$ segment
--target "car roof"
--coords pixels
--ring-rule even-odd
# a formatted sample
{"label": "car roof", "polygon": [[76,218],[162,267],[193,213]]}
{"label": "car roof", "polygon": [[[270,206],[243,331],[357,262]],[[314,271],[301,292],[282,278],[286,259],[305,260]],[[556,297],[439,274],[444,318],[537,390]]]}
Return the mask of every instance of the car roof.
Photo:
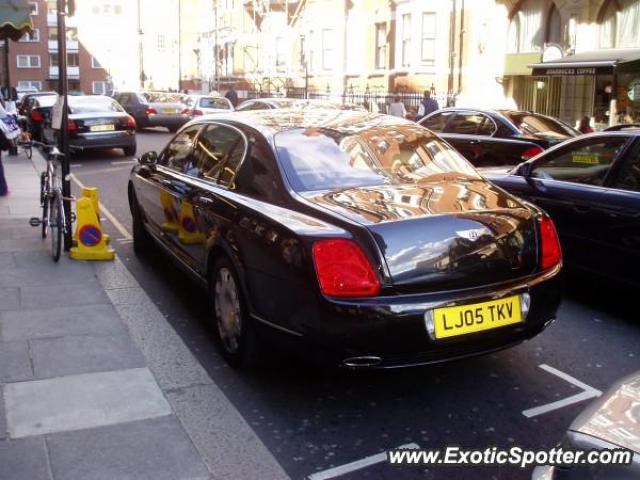
{"label": "car roof", "polygon": [[202,124],[217,120],[232,123],[245,125],[259,131],[265,136],[270,137],[282,131],[297,129],[307,129],[314,128],[333,131],[337,133],[359,133],[368,129],[377,127],[412,126],[424,130],[424,128],[412,121],[392,116],[364,111],[342,110],[317,108],[312,110],[285,109],[245,111],[207,115],[198,118],[190,122],[189,125]]}

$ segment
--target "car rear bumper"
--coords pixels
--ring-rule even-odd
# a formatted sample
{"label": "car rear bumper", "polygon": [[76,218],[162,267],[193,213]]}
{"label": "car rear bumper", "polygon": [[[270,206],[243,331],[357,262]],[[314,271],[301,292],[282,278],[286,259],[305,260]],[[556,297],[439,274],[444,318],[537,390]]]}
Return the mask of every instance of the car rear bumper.
{"label": "car rear bumper", "polygon": [[157,127],[155,126],[170,128],[179,128],[186,123],[191,120],[188,116],[180,115],[169,115],[158,114],[145,117],[147,119],[140,122],[140,126],[145,127]]}
{"label": "car rear bumper", "polygon": [[72,149],[78,150],[82,150],[104,148],[119,148],[132,147],[136,146],[136,138],[134,132],[124,131],[118,132],[103,132],[76,134],[69,139],[69,144]]}
{"label": "car rear bumper", "polygon": [[[317,313],[312,313],[307,309],[294,329],[303,341],[298,343],[319,347],[323,356],[331,363],[351,368],[395,368],[439,363],[492,352],[512,346],[540,334],[554,319],[562,296],[562,278],[558,269],[536,278],[504,285],[448,293],[404,295],[352,302],[348,302],[326,299]],[[472,304],[509,296],[529,294],[530,308],[523,322],[480,332],[441,339],[436,339],[429,331],[427,313],[438,307],[455,305]]]}

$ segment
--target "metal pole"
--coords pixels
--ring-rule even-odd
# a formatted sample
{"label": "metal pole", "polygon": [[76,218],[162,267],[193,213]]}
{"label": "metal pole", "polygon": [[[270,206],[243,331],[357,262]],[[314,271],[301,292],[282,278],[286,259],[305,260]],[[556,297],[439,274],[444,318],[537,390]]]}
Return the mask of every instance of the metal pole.
{"label": "metal pole", "polygon": [[6,89],[8,97],[10,94],[10,85],[11,87],[10,78],[10,71],[9,48],[9,39],[8,37],[4,39],[3,56],[4,80],[4,85]]}
{"label": "metal pole", "polygon": [[181,0],[178,0],[178,88],[178,92],[182,91],[181,85],[182,77],[182,46],[181,13]]}
{"label": "metal pole", "polygon": [[72,246],[71,220],[71,208],[69,199],[71,195],[70,177],[68,129],[67,64],[66,33],[66,14],[65,12],[66,0],[57,0],[57,14],[58,20],[57,31],[58,35],[59,75],[59,94],[62,98],[62,120],[59,132],[59,148],[62,153],[62,194],[65,199],[63,202],[65,217],[67,220],[67,226],[64,237],[64,245],[65,251],[69,251]]}
{"label": "metal pole", "polygon": [[140,86],[141,90],[144,90],[145,73],[144,72],[144,60],[143,35],[141,15],[141,0],[137,0],[137,8],[138,38],[139,60],[139,76]]}
{"label": "metal pole", "polygon": [[460,93],[462,92],[462,81],[463,77],[462,72],[463,64],[464,42],[464,38],[465,32],[464,28],[465,12],[465,0],[461,0],[460,28],[459,35],[459,48],[458,71],[458,88],[457,92]]}

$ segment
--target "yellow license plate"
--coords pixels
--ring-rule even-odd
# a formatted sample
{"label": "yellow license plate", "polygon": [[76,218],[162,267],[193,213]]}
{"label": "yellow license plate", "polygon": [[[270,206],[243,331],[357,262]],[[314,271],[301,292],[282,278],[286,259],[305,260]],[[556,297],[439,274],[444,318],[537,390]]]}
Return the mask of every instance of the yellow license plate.
{"label": "yellow license plate", "polygon": [[434,309],[433,314],[435,337],[438,339],[468,334],[502,327],[523,321],[519,296],[513,296],[498,300],[466,305]]}
{"label": "yellow license plate", "polygon": [[177,112],[177,110],[173,108],[165,108],[161,110],[164,113],[168,113],[173,114]]}
{"label": "yellow license plate", "polygon": [[114,131],[116,127],[112,124],[108,124],[106,125],[95,125],[90,127],[90,131],[95,132],[110,131]]}

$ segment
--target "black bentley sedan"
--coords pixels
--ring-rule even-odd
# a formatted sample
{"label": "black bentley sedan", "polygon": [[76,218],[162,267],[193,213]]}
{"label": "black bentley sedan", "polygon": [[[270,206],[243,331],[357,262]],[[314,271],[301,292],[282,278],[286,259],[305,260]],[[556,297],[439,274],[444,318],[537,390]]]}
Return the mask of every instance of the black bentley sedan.
{"label": "black bentley sedan", "polygon": [[524,198],[543,208],[554,220],[560,237],[567,266],[635,286],[640,286],[640,274],[638,268],[640,264],[640,130],[592,133],[570,141],[549,150],[505,174],[485,174],[488,179],[517,196]]}
{"label": "black bentley sedan", "polygon": [[420,120],[420,124],[428,128],[446,140],[475,166],[482,167],[504,165],[516,165],[533,157],[549,147],[579,135],[579,132],[568,125],[554,118],[531,112],[508,110],[485,110],[454,107],[437,111]]}
{"label": "black bentley sedan", "polygon": [[552,221],[542,212],[485,181],[456,151],[423,127],[403,119],[363,112],[319,110],[280,110],[212,115],[195,120],[184,126],[161,153],[147,152],[132,170],[128,190],[132,214],[135,249],[139,252],[156,243],[206,289],[212,304],[211,318],[225,359],[234,366],[253,361],[259,346],[286,338],[345,367],[390,367],[431,363],[495,351],[537,335],[554,319],[561,295],[561,250]]}

